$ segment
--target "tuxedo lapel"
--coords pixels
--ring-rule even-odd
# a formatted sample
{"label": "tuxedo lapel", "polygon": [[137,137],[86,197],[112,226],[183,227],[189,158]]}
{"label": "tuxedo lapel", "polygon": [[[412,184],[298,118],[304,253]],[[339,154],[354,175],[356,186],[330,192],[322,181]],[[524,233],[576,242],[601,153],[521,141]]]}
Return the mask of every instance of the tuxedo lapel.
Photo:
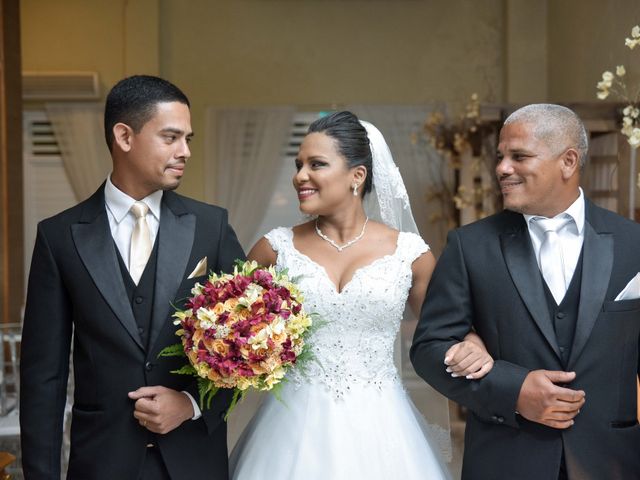
{"label": "tuxedo lapel", "polygon": [[548,309],[541,275],[535,257],[526,225],[520,215],[520,226],[512,231],[505,232],[500,235],[502,252],[511,277],[526,307],[549,344],[560,359],[561,357],[555,333]]}
{"label": "tuxedo lapel", "polygon": [[586,344],[603,304],[610,279],[613,264],[614,246],[614,239],[612,233],[602,232],[598,220],[590,215],[592,208],[590,202],[586,202],[586,219],[584,228],[583,267],[578,317],[574,339],[568,366],[572,368]]}
{"label": "tuxedo lapel", "polygon": [[143,349],[136,322],[128,299],[120,270],[113,240],[111,234],[104,202],[104,184],[85,204],[79,223],[72,225],[72,235],[75,246],[82,261],[99,291],[113,312],[138,346]]}
{"label": "tuxedo lapel", "polygon": [[170,317],[173,308],[171,303],[184,277],[194,240],[196,223],[195,215],[186,211],[181,201],[171,192],[165,192],[163,197],[158,238],[159,242],[157,260],[153,312],[149,345],[150,352],[161,330],[168,324],[171,324]]}

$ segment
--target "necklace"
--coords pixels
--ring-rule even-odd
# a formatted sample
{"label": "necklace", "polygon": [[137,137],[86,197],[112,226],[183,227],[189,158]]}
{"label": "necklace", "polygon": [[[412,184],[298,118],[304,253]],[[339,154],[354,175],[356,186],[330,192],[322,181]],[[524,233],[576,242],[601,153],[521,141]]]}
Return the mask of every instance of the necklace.
{"label": "necklace", "polygon": [[370,217],[366,217],[364,224],[361,231],[359,235],[343,245],[339,245],[334,241],[324,234],[320,229],[318,225],[318,220],[316,217],[315,224],[315,230],[318,235],[319,236],[335,248],[340,252],[356,243],[363,237],[369,218]]}

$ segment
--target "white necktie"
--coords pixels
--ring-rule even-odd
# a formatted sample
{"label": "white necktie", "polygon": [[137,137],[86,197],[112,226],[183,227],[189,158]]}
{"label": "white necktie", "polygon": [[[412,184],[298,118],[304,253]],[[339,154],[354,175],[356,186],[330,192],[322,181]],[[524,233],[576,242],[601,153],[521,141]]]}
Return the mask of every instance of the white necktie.
{"label": "white necktie", "polygon": [[152,249],[150,233],[146,218],[149,208],[144,202],[137,202],[132,205],[130,210],[136,218],[136,222],[132,233],[130,251],[129,272],[136,285],[137,285],[144,270]]}
{"label": "white necktie", "polygon": [[572,220],[571,217],[551,218],[536,217],[533,224],[545,235],[540,247],[539,256],[539,264],[540,270],[557,304],[560,304],[568,288],[567,281],[565,277],[565,263],[560,239],[558,232],[564,228]]}

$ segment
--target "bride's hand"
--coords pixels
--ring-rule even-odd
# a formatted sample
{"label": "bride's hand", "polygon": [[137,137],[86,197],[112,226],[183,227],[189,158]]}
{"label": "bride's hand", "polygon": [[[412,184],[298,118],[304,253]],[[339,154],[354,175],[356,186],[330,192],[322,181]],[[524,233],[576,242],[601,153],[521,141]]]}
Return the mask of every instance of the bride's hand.
{"label": "bride's hand", "polygon": [[464,377],[468,379],[478,379],[484,377],[492,369],[494,361],[490,354],[488,353],[484,344],[478,335],[471,331],[465,338],[465,340],[452,346],[446,353],[444,362],[447,366],[446,370],[453,377]]}

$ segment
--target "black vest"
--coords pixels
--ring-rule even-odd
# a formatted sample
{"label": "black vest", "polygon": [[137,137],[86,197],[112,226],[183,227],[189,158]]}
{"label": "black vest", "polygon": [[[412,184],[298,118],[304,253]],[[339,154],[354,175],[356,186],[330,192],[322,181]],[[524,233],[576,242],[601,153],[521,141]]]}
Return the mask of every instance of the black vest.
{"label": "black vest", "polygon": [[583,253],[581,252],[572,279],[565,295],[560,304],[558,306],[543,277],[544,289],[550,316],[553,322],[554,327],[563,365],[566,369],[569,360],[575,332],[578,316],[578,311],[580,300],[580,294],[582,275],[582,263]]}
{"label": "black vest", "polygon": [[143,346],[148,350],[149,335],[152,327],[151,323],[153,312],[153,305],[155,286],[158,238],[156,238],[153,249],[137,286],[130,275],[128,270],[116,246],[117,256],[127,295],[130,301],[133,313],[136,321]]}

